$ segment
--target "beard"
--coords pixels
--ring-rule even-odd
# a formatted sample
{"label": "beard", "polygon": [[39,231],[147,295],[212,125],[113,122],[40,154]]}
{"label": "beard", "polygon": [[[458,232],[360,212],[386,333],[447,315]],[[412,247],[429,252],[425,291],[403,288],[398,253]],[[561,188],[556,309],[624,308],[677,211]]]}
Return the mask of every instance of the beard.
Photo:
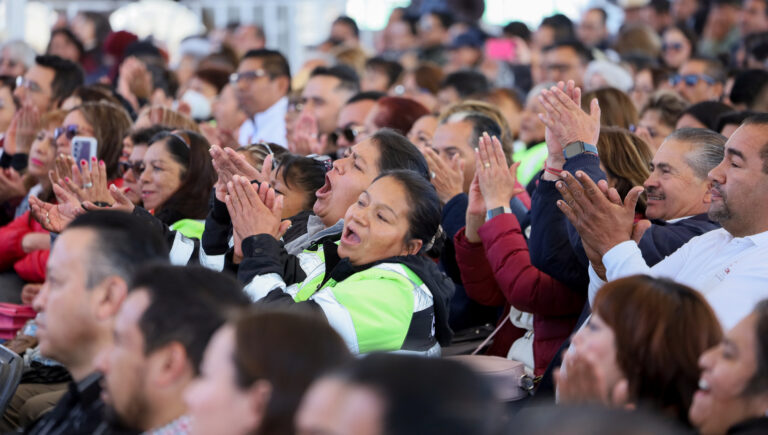
{"label": "beard", "polygon": [[144,420],[150,410],[145,397],[141,394],[134,394],[123,413],[119,412],[110,404],[106,404],[104,411],[104,417],[114,432],[122,435],[129,434],[139,434],[150,428],[144,428]]}
{"label": "beard", "polygon": [[714,189],[717,190],[721,197],[721,201],[717,202],[713,201],[710,205],[708,212],[708,216],[710,220],[715,221],[721,223],[730,219],[731,219],[732,215],[731,211],[728,206],[726,194],[720,189],[720,185],[716,182],[713,186]]}

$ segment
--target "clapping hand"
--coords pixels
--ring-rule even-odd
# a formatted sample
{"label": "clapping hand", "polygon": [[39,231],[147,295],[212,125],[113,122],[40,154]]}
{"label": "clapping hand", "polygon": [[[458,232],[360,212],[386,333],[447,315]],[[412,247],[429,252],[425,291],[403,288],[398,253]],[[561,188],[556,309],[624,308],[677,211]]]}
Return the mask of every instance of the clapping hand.
{"label": "clapping hand", "polygon": [[499,207],[509,206],[511,199],[517,195],[526,191],[517,185],[516,172],[520,162],[508,166],[500,141],[495,137],[490,137],[486,132],[480,138],[477,150],[476,167],[476,174],[478,174],[479,186],[483,196],[486,210],[490,210]]}
{"label": "clapping hand", "polygon": [[45,229],[50,232],[59,233],[73,220],[79,215],[85,212],[76,196],[60,185],[53,183],[53,190],[58,202],[54,204],[40,200],[36,197],[30,195],[29,200],[30,206],[30,210],[33,216],[41,225]]}
{"label": "clapping hand", "polygon": [[464,174],[464,160],[457,154],[451,158],[450,163],[446,163],[438,154],[434,149],[427,147],[423,149],[423,154],[429,166],[432,183],[436,189],[439,198],[441,202],[446,203],[459,194],[463,192]]}
{"label": "clapping hand", "polygon": [[235,176],[227,185],[227,193],[225,200],[232,221],[234,232],[241,241],[251,236],[261,234],[269,234],[278,240],[290,226],[290,220],[281,220],[283,205],[283,196],[278,194],[266,183],[261,183],[256,190],[249,180],[241,176]]}
{"label": "clapping hand", "polygon": [[628,383],[626,379],[622,379],[613,386],[608,385],[604,374],[599,369],[600,365],[589,355],[572,348],[568,350],[564,356],[561,369],[556,369],[554,373],[558,403],[569,404],[583,404],[588,403],[619,407],[628,405],[629,401],[628,394]]}
{"label": "clapping hand", "polygon": [[40,115],[36,106],[27,101],[14,115],[5,137],[4,146],[5,151],[10,155],[18,153],[29,154],[31,146],[40,127]]}
{"label": "clapping hand", "polygon": [[548,90],[544,89],[538,97],[545,110],[545,114],[539,114],[540,119],[550,131],[553,139],[563,146],[576,141],[581,141],[596,145],[599,137],[601,111],[596,97],[591,101],[589,114],[585,113],[577,102],[581,100],[581,91],[570,82],[563,88],[554,85]]}
{"label": "clapping hand", "polygon": [[85,160],[81,160],[79,169],[74,163],[71,168],[72,178],[65,178],[63,185],[72,193],[77,197],[80,202],[87,202],[111,205],[115,202],[110,192],[107,180],[106,167],[104,161],[97,161],[96,157],[93,157],[90,164]]}
{"label": "clapping hand", "polygon": [[6,201],[10,199],[22,197],[27,193],[27,190],[20,174],[12,168],[7,168],[0,170],[0,202]]}
{"label": "clapping hand", "polygon": [[289,149],[292,153],[300,155],[319,154],[325,154],[327,151],[327,135],[319,135],[317,122],[313,115],[309,113],[302,113],[295,125],[293,135],[293,143],[289,144]]}

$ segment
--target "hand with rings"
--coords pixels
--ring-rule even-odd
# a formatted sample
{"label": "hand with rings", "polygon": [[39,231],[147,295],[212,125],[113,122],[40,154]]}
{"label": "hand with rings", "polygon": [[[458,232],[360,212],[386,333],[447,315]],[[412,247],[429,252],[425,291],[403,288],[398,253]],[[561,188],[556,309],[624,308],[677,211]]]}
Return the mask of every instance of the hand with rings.
{"label": "hand with rings", "polygon": [[491,210],[498,207],[509,207],[511,199],[526,191],[517,181],[516,172],[520,162],[514,163],[509,167],[500,140],[485,133],[479,139],[476,151],[476,170],[480,190],[485,203],[486,210]]}
{"label": "hand with rings", "polygon": [[72,179],[67,177],[61,184],[78,198],[82,202],[112,205],[115,201],[109,191],[107,179],[106,166],[104,161],[99,161],[94,157],[89,164],[87,161],[81,159],[79,168],[74,163],[72,166]]}

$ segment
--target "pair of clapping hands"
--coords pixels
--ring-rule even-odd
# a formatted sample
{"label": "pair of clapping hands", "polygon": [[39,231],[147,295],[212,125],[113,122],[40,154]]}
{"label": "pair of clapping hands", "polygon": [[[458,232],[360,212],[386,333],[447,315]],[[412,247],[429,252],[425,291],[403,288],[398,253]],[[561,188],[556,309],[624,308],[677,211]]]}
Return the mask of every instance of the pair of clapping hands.
{"label": "pair of clapping hands", "polygon": [[215,190],[216,199],[226,204],[233,227],[235,257],[242,257],[242,241],[247,237],[260,234],[268,234],[278,239],[287,231],[291,224],[289,220],[282,220],[283,196],[276,194],[274,189],[270,187],[270,180],[272,176],[272,155],[268,155],[263,162],[261,171],[251,166],[243,156],[230,148],[222,148],[213,144],[210,150],[213,165],[218,175]]}

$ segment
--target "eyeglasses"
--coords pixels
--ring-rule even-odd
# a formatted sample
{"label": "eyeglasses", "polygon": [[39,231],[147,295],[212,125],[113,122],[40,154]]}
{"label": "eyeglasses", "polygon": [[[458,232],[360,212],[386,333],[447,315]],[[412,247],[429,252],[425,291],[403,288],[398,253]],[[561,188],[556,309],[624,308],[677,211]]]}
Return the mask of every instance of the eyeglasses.
{"label": "eyeglasses", "polygon": [[16,76],[16,88],[24,87],[35,93],[42,92],[42,88],[37,83],[26,78],[22,76]]}
{"label": "eyeglasses", "polygon": [[300,102],[294,102],[296,101],[292,102],[289,102],[288,108],[288,112],[290,112],[297,113],[302,111],[304,107],[304,104]]}
{"label": "eyeglasses", "polygon": [[681,82],[684,82],[686,86],[691,87],[695,86],[701,80],[705,81],[709,85],[715,84],[716,80],[710,76],[706,75],[689,74],[685,75],[676,74],[670,78],[670,85],[675,86]]}
{"label": "eyeglasses", "polygon": [[355,143],[356,138],[364,129],[360,127],[349,126],[344,128],[338,128],[332,132],[330,138],[332,143],[336,143],[338,139],[342,136],[350,143]]}
{"label": "eyeglasses", "polygon": [[239,73],[232,73],[229,78],[229,82],[234,85],[238,83],[243,80],[251,81],[257,78],[263,77],[267,75],[267,72],[263,69],[258,69],[256,70],[246,71]]}
{"label": "eyeglasses", "polygon": [[78,135],[79,131],[79,127],[74,124],[69,125],[55,128],[53,136],[54,140],[57,140],[60,136],[65,135],[67,139],[71,141],[74,137]]}
{"label": "eyeglasses", "polygon": [[119,171],[122,176],[130,170],[132,170],[135,175],[140,175],[145,170],[145,165],[143,161],[136,161],[132,162],[119,162],[118,165]]}
{"label": "eyeglasses", "polygon": [[662,52],[665,52],[669,50],[678,51],[682,50],[683,46],[683,43],[679,42],[674,42],[676,43],[663,43],[661,47]]}

